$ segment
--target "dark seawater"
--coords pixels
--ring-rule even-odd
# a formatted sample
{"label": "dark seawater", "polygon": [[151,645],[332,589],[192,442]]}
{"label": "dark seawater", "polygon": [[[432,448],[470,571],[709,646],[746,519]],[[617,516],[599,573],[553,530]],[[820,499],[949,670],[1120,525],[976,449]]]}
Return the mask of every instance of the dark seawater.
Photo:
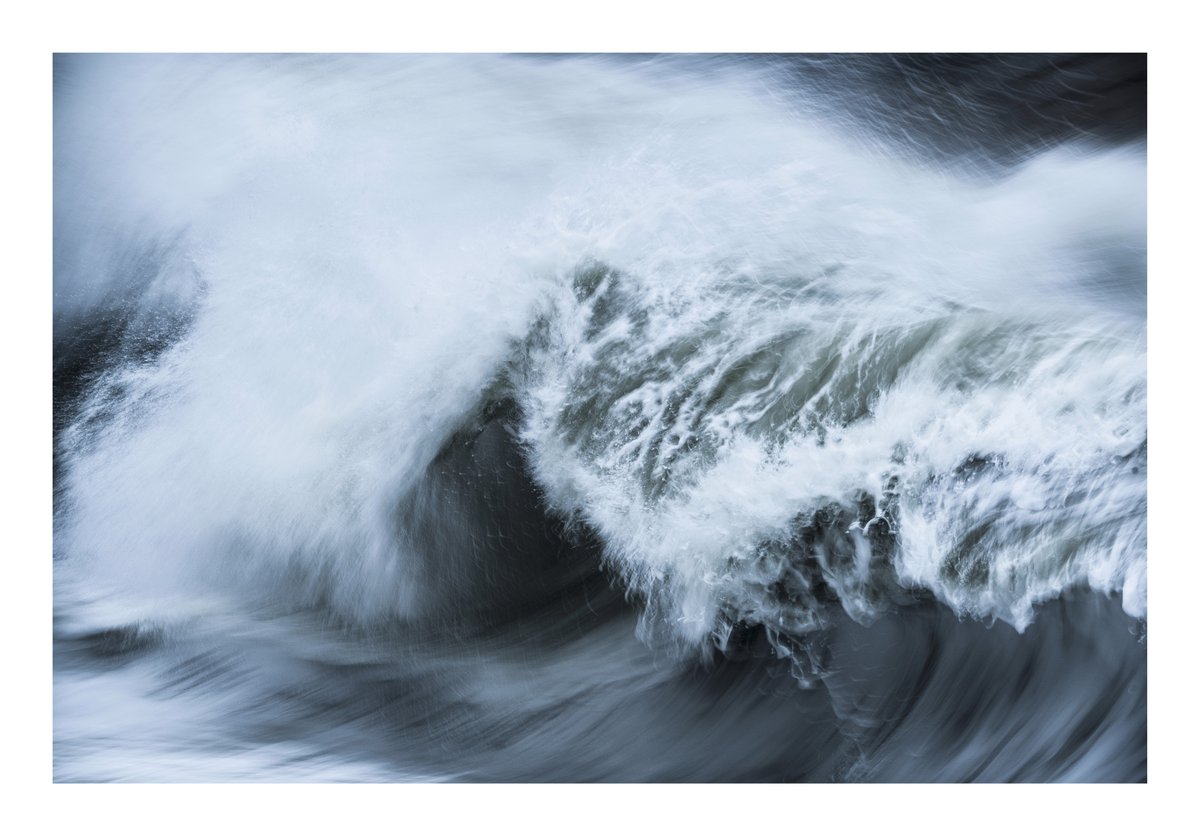
{"label": "dark seawater", "polygon": [[54,772],[56,781],[921,782],[1146,781],[1146,64],[1144,55],[602,56],[60,56],[55,60],[54,407]]}

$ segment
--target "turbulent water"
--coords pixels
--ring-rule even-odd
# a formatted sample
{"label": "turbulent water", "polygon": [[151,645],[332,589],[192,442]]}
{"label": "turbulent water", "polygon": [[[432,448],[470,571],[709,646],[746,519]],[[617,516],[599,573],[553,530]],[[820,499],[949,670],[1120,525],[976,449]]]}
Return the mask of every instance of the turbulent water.
{"label": "turbulent water", "polygon": [[1146,774],[1146,169],[1144,56],[60,56],[55,63],[55,613],[54,766],[56,781],[1142,781]]}

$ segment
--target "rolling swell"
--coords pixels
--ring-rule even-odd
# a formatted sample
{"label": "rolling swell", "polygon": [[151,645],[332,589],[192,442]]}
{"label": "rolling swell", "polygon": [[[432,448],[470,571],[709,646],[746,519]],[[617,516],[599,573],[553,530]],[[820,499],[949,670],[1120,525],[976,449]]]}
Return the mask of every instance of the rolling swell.
{"label": "rolling swell", "polygon": [[[960,781],[1145,780],[1145,498],[1144,149],[1117,130],[1115,147],[1063,145],[1041,153],[1023,127],[987,173],[900,163],[828,134],[815,84],[785,113],[755,85],[777,83],[774,63],[571,60],[547,77],[539,60],[333,58],[62,59],[57,70],[59,127],[104,125],[108,107],[127,116],[113,145],[65,140],[56,177],[55,779],[62,780]],[[846,61],[842,105],[870,122],[888,111],[886,88],[865,60]],[[864,83],[883,92],[879,114],[848,106]],[[918,91],[937,76],[921,65],[909,75]],[[932,144],[922,152],[944,161],[958,153]]]}

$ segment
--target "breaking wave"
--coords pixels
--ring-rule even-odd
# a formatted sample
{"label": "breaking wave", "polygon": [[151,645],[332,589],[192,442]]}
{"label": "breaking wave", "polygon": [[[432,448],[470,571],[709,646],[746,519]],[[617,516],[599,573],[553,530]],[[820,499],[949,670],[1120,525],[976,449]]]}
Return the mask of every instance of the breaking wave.
{"label": "breaking wave", "polygon": [[[120,679],[121,701],[185,689],[188,664],[207,688],[265,696],[318,655],[395,661],[374,642],[387,634],[439,688],[462,672],[461,647],[503,655],[495,634],[557,644],[539,671],[590,667],[598,690],[621,680],[617,633],[685,667],[764,646],[804,685],[825,687],[842,733],[856,753],[787,768],[785,755],[690,777],[895,779],[906,768],[867,744],[881,720],[841,691],[856,654],[838,642],[877,628],[876,643],[1029,648],[1040,617],[1106,624],[1085,635],[1120,634],[1117,682],[1144,677],[1144,648],[1134,638],[1146,618],[1145,144],[1072,139],[1016,156],[924,155],[863,123],[830,120],[837,97],[804,84],[805,67],[765,60],[467,57],[123,57],[62,57],[55,67],[56,672],[56,775],[85,781],[115,768],[102,749],[87,749],[71,647],[134,656],[148,685]],[[603,779],[622,774],[616,763],[560,774],[480,765],[481,720],[451,766],[378,767],[379,752],[297,777]],[[997,773],[1087,779],[1103,773],[1090,732],[1049,772]],[[558,717],[589,691],[551,688],[511,734],[537,741],[539,717]],[[250,620],[266,636],[254,663],[276,673],[240,674],[215,648],[246,644]],[[1111,780],[1144,774],[1144,678],[1141,726],[1120,714],[1112,733],[1141,740]],[[1079,594],[1118,597],[1125,616],[1063,616]],[[552,636],[585,605],[597,620],[571,640]],[[912,774],[952,780],[992,775],[965,766]],[[293,775],[261,757],[238,777]],[[664,765],[634,773],[646,780],[685,776]],[[295,618],[313,646],[280,633]],[[206,640],[182,662],[157,658]],[[494,694],[474,704],[484,715],[506,701]],[[1001,638],[983,628],[995,620],[1017,628]],[[362,720],[302,724],[304,734]],[[924,625],[902,642],[892,624]],[[1072,659],[1043,647],[1028,659]]]}

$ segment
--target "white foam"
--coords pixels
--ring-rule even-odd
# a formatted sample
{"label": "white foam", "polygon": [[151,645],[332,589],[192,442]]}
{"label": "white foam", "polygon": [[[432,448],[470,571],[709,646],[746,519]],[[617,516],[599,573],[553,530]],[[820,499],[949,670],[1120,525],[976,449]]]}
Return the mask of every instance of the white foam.
{"label": "white foam", "polygon": [[[797,517],[868,491],[882,504],[889,479],[899,480],[897,574],[963,612],[1027,624],[1034,603],[1077,583],[1123,593],[1130,614],[1145,614],[1145,478],[1113,460],[1136,453],[1145,436],[1145,320],[1122,301],[1137,296],[1136,254],[1145,250],[1144,153],[1053,151],[997,184],[898,163],[783,108],[743,69],[700,80],[604,62],[445,57],[291,60],[80,57],[56,101],[56,312],[87,310],[133,282],[121,254],[170,241],[153,305],[198,304],[188,334],[155,363],[120,367],[109,381],[123,393],[91,407],[115,413],[99,429],[65,434],[70,499],[57,547],[99,575],[148,596],[218,584],[267,588],[286,579],[355,619],[420,612],[423,598],[392,517],[397,502],[542,314],[553,339],[534,354],[520,393],[532,465],[552,504],[595,525],[629,583],[654,595],[659,616],[689,642],[714,630],[724,606],[802,626],[804,613],[753,609],[764,575],[758,544],[790,535]],[[986,544],[991,576],[982,589],[946,572],[948,551],[988,509],[1002,517]],[[595,299],[579,302],[570,287],[578,267],[596,261],[619,272],[616,312],[597,334],[588,334]],[[842,427],[816,390],[790,407],[789,398],[832,363],[837,399],[863,397],[866,410]],[[857,569],[828,571],[851,614],[870,618],[866,556],[857,540]],[[969,487],[952,474],[974,454],[1000,463]],[[563,415],[597,392],[578,438]],[[1135,275],[1112,275],[1113,251],[1132,254]],[[1124,281],[1133,294],[1098,293]]]}

